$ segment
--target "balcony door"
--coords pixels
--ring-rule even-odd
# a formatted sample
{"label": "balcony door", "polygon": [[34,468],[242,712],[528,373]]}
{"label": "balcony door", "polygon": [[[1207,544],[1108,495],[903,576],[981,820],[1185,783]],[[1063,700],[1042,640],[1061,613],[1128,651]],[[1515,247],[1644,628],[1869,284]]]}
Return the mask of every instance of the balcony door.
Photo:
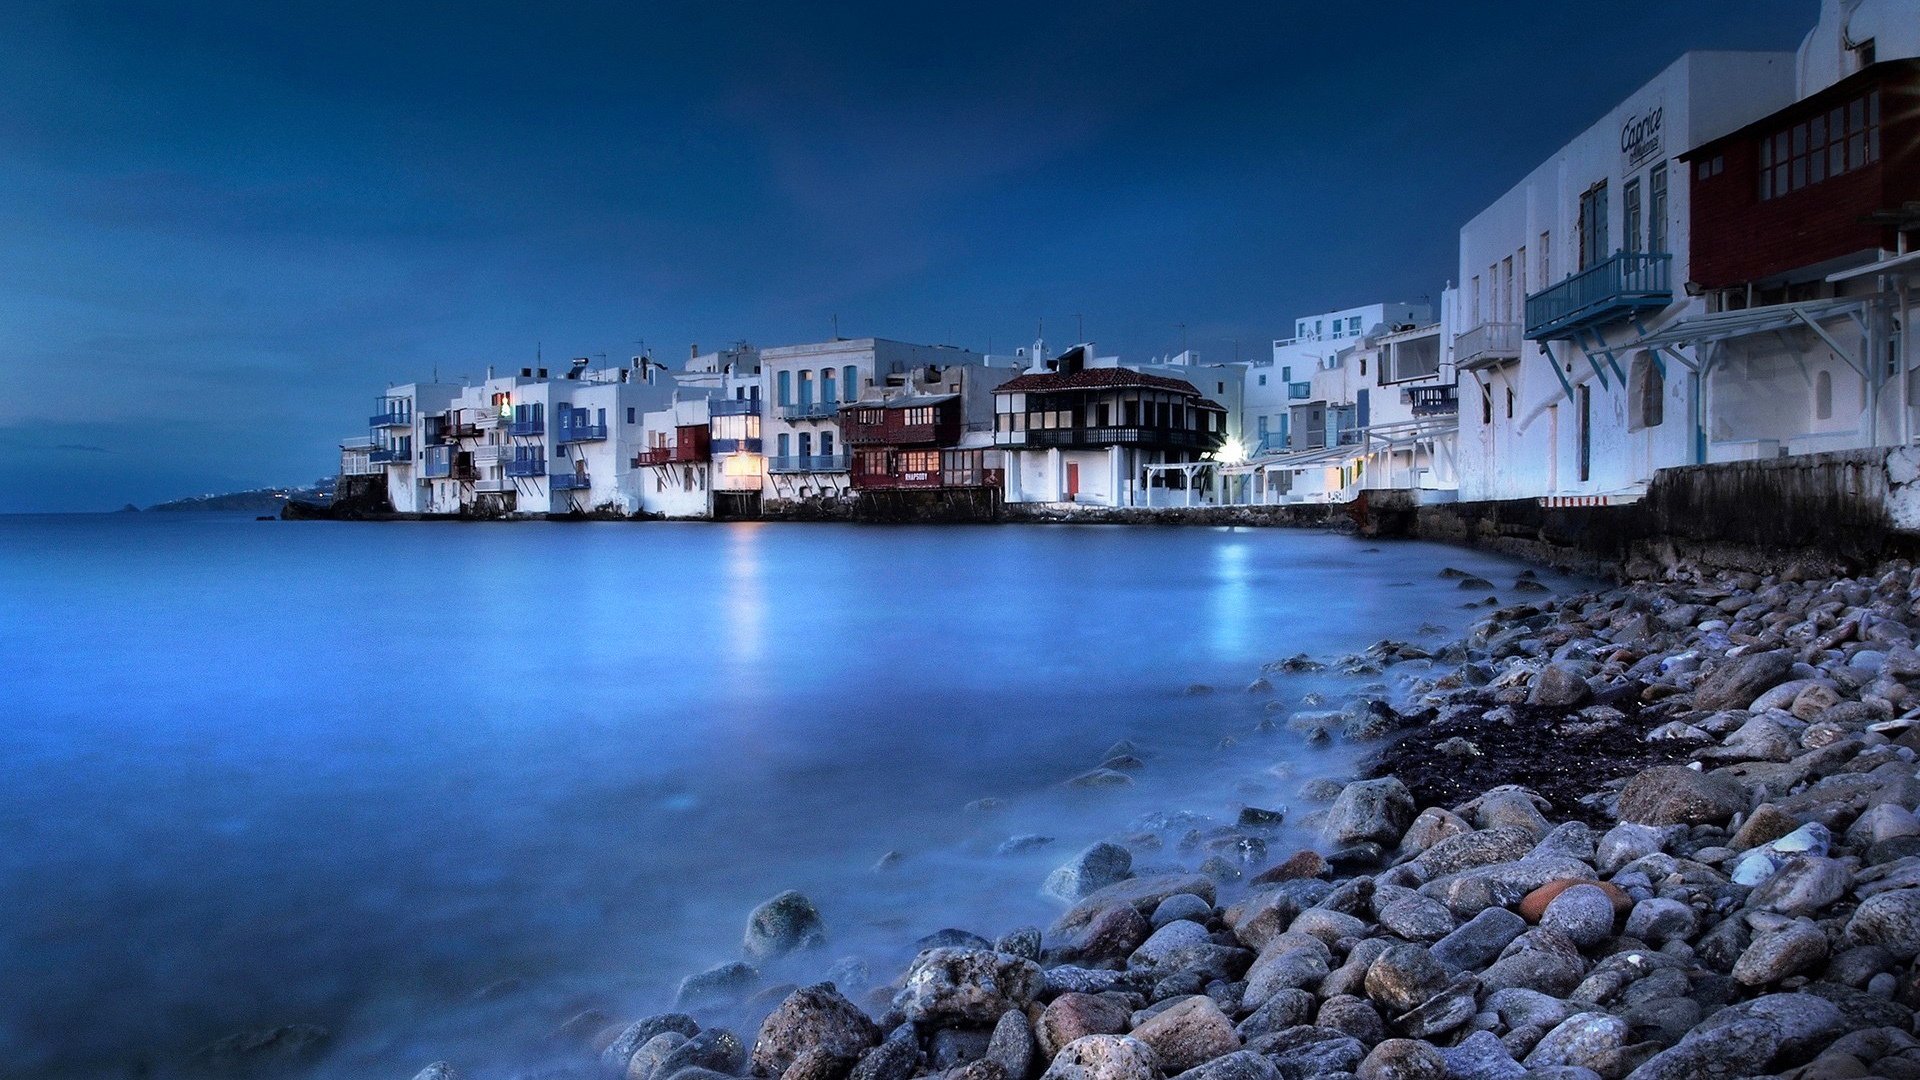
{"label": "balcony door", "polygon": [[1580,265],[1583,270],[1604,260],[1609,255],[1608,186],[1606,181],[1601,181],[1581,195],[1579,209]]}

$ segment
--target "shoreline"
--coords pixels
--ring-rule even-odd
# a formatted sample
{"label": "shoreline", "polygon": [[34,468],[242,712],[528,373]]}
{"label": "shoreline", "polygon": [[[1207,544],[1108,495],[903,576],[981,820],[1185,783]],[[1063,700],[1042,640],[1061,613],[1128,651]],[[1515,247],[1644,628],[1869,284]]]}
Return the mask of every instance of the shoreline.
{"label": "shoreline", "polygon": [[[1124,825],[1059,868],[1044,885],[1071,906],[1049,927],[941,929],[902,973],[837,964],[828,984],[779,981],[802,963],[822,966],[831,923],[797,892],[772,898],[750,916],[740,960],[687,976],[677,1011],[622,1022],[590,1010],[562,1025],[562,1063],[536,1076],[698,1080],[747,1075],[795,1080],[1163,1080],[1290,1080],[1304,1076],[1621,1078],[1920,1076],[1914,1009],[1920,1005],[1920,695],[1920,572],[1898,562],[1869,577],[1791,580],[1728,573],[1681,575],[1498,606],[1480,580],[1461,580],[1468,605],[1486,609],[1460,639],[1432,648],[1385,641],[1354,657],[1276,659],[1262,676],[1285,698],[1289,674],[1329,665],[1366,679],[1423,670],[1400,701],[1372,687],[1291,715],[1284,724],[1310,744],[1336,739],[1372,746],[1351,782],[1310,780],[1295,795],[1307,812],[1251,805],[1229,822],[1176,814]],[[1123,774],[1133,747],[1121,744],[1082,783]],[[456,1066],[435,1062],[419,1080],[448,1080]],[[1296,850],[1283,842],[1295,827],[1313,836]]]}

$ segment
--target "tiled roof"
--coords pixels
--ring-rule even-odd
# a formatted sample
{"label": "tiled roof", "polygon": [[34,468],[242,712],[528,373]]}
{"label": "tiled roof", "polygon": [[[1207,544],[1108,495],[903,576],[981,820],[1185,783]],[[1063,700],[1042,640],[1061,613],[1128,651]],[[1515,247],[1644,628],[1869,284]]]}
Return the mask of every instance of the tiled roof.
{"label": "tiled roof", "polygon": [[1159,376],[1117,367],[1084,368],[1071,374],[1045,373],[1021,375],[996,388],[996,393],[1140,387],[1167,390],[1199,397],[1199,392],[1192,384],[1183,380]]}

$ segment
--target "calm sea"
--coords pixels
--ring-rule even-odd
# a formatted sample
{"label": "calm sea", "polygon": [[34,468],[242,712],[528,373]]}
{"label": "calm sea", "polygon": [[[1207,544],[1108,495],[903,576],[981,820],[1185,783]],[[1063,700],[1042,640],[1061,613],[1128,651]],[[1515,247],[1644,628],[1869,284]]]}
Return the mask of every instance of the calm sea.
{"label": "calm sea", "polygon": [[[470,1077],[512,1076],[551,1052],[542,1036],[580,1007],[627,1016],[667,1004],[681,976],[736,957],[750,907],[788,887],[808,892],[828,920],[831,948],[773,975],[810,981],[840,956],[860,956],[890,979],[924,933],[953,925],[992,935],[1059,910],[1036,891],[1048,868],[1146,811],[1185,809],[1230,819],[1238,805],[1292,802],[1297,777],[1346,770],[1349,750],[1303,751],[1290,737],[1251,734],[1271,698],[1242,692],[1263,662],[1302,651],[1327,656],[1469,620],[1447,565],[1511,584],[1518,565],[1455,549],[1280,530],[1077,527],[892,528],[745,524],[375,525],[257,522],[243,516],[129,515],[0,518],[0,685],[0,1056],[10,1076],[150,1076],[206,1040],[237,1030],[317,1022],[336,1034],[319,1076],[399,1076],[446,1057]],[[1149,764],[1124,792],[1062,788],[1122,737],[1139,743]],[[995,855],[1000,841],[1031,831],[1057,840],[1020,856]],[[1281,680],[1280,701],[1343,684]],[[1192,865],[1198,857],[1168,848],[1138,862]],[[1008,801],[997,815],[962,810],[984,796]],[[907,856],[891,874],[869,869],[888,850]]]}

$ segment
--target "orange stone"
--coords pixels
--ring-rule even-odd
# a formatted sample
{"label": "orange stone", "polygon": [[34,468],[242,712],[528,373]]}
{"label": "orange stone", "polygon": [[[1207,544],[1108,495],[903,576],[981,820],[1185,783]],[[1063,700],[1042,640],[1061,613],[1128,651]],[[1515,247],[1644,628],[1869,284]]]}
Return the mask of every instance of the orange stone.
{"label": "orange stone", "polygon": [[1610,883],[1592,880],[1566,879],[1550,882],[1532,891],[1523,898],[1517,908],[1518,912],[1528,923],[1537,924],[1551,901],[1568,889],[1576,885],[1586,884],[1595,885],[1608,895],[1618,915],[1625,915],[1632,909],[1633,901],[1622,889]]}

